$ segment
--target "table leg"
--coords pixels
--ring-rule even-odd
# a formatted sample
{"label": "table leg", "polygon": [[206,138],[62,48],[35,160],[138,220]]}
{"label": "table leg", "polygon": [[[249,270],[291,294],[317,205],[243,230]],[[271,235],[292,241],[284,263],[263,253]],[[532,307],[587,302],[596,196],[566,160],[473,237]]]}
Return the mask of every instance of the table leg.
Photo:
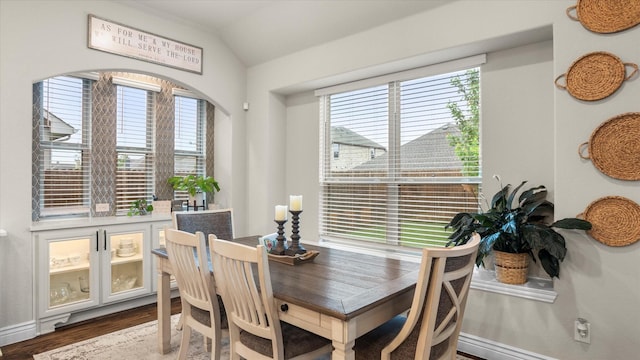
{"label": "table leg", "polygon": [[165,354],[171,351],[170,339],[171,337],[171,309],[170,286],[170,275],[159,269],[158,274],[157,308],[158,314],[158,341],[160,354]]}
{"label": "table leg", "polygon": [[355,360],[355,352],[353,348],[355,344],[355,341],[348,342],[347,344],[334,340],[332,344],[334,348],[331,355],[331,360]]}

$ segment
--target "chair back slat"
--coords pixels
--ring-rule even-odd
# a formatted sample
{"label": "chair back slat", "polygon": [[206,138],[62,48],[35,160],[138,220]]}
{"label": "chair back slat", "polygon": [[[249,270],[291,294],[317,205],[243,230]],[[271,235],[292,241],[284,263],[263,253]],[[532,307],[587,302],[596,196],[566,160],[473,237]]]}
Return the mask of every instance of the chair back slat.
{"label": "chair back slat", "polygon": [[183,328],[182,339],[178,356],[179,360],[186,359],[191,331],[193,329],[201,333],[207,338],[211,339],[212,350],[212,358],[219,358],[220,354],[221,340],[220,308],[215,291],[215,281],[208,265],[208,255],[205,237],[203,233],[199,231],[192,233],[165,227],[166,251],[177,283],[182,305],[182,314],[181,321]]}
{"label": "chair back slat", "polygon": [[167,242],[166,246],[168,255],[170,261],[182,296],[187,297],[191,303],[200,307],[207,306],[206,304],[211,300],[211,294],[210,290],[213,285],[213,278],[206,266],[202,272],[195,257],[206,259],[206,245],[204,234],[200,232],[192,234],[171,229],[166,229],[167,233]]}
{"label": "chair back slat", "polygon": [[[235,326],[252,334],[271,341],[273,353],[273,358],[281,359],[285,355],[282,346],[282,332],[278,315],[274,302],[267,255],[263,245],[252,247],[210,237],[210,249],[215,275],[227,313],[231,333]],[[242,351],[235,348],[242,345],[237,342],[231,341],[232,353],[238,352],[242,355]],[[235,334],[229,334],[233,341]]]}

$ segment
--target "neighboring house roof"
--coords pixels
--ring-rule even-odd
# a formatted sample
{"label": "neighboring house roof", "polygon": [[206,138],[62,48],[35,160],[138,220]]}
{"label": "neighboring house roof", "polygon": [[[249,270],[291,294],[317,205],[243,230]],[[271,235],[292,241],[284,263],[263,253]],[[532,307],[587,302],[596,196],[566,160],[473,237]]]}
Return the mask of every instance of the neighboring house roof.
{"label": "neighboring house roof", "polygon": [[[401,167],[403,171],[416,170],[436,170],[440,169],[457,170],[462,170],[463,164],[455,153],[453,146],[449,146],[448,135],[459,135],[461,131],[453,124],[446,124],[409,142],[401,146]],[[360,170],[379,169],[387,164],[388,152],[356,167],[354,170]],[[423,156],[426,152],[429,156]]]}
{"label": "neighboring house roof", "polygon": [[341,126],[331,127],[331,137],[332,143],[335,143],[349,145],[371,148],[382,149],[386,151],[386,148],[379,144],[351,130]]}
{"label": "neighboring house roof", "polygon": [[44,109],[44,117],[50,125],[51,142],[62,138],[67,137],[79,131],[61,119],[54,114]]}

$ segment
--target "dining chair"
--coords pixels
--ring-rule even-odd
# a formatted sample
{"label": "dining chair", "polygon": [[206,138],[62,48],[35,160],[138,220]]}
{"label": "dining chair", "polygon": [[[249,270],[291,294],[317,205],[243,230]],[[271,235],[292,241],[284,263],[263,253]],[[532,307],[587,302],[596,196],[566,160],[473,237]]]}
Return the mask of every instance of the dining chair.
{"label": "dining chair", "polygon": [[186,359],[192,329],[202,333],[205,339],[211,339],[211,359],[220,359],[221,337],[220,314],[219,305],[215,291],[215,285],[214,278],[208,266],[200,266],[201,259],[205,259],[205,265],[209,255],[206,249],[206,241],[203,233],[199,231],[194,234],[188,232],[167,228],[165,232],[166,247],[169,260],[177,283],[182,305],[181,323],[182,329],[182,336],[178,355],[178,359]]}
{"label": "dining chair", "polygon": [[280,320],[273,295],[268,258],[264,245],[253,247],[218,239],[211,236],[209,238],[211,257],[214,269],[214,275],[225,305],[229,322],[230,358],[235,360],[241,358],[254,360],[279,359],[315,359],[332,351],[331,341]]}
{"label": "dining chair", "polygon": [[[198,211],[172,212],[173,226],[176,229],[192,233],[199,231],[204,233],[205,239],[212,234],[218,238],[230,240],[234,239],[233,212],[232,208],[221,209]],[[222,300],[219,295],[217,297],[221,315],[220,320],[222,329],[226,329],[228,325],[226,313]],[[178,324],[178,330],[182,325],[181,319]]]}
{"label": "dining chair", "polygon": [[230,240],[234,239],[233,213],[233,209],[232,208],[222,209],[198,211],[187,211],[173,212],[173,227],[176,229],[193,233],[200,231],[204,233],[206,239],[210,234],[214,234],[218,238]]}
{"label": "dining chair", "polygon": [[421,265],[412,304],[407,316],[399,315],[356,340],[355,351],[357,360],[387,359],[403,359],[427,360],[456,359],[457,345],[480,239],[479,234],[474,234],[471,240],[465,245],[446,248],[424,248],[422,252]]}

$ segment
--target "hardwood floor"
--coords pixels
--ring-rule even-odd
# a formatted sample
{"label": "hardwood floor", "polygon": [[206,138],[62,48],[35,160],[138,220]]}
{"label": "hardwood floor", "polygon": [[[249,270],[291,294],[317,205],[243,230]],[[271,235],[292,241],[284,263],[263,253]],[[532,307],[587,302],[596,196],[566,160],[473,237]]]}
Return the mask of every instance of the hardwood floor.
{"label": "hardwood floor", "polygon": [[[27,360],[32,359],[34,355],[74,343],[147,322],[152,321],[157,319],[157,309],[156,304],[148,305],[118,313],[108,315],[66,326],[60,327],[54,332],[36,337],[36,338],[16,343],[2,347],[2,355],[0,360]],[[179,298],[173,298],[172,303],[171,314],[181,313],[181,306]],[[483,359],[466,354],[461,354],[472,359],[479,360]]]}
{"label": "hardwood floor", "polygon": [[[70,344],[88,339],[147,322],[152,321],[157,319],[157,309],[156,304],[148,305],[118,313],[108,315],[66,326],[61,327],[51,333],[39,336],[35,338],[2,347],[2,356],[0,360],[25,360],[32,359],[34,355]],[[181,312],[181,306],[179,297],[172,299],[172,306],[171,313],[174,314]]]}

